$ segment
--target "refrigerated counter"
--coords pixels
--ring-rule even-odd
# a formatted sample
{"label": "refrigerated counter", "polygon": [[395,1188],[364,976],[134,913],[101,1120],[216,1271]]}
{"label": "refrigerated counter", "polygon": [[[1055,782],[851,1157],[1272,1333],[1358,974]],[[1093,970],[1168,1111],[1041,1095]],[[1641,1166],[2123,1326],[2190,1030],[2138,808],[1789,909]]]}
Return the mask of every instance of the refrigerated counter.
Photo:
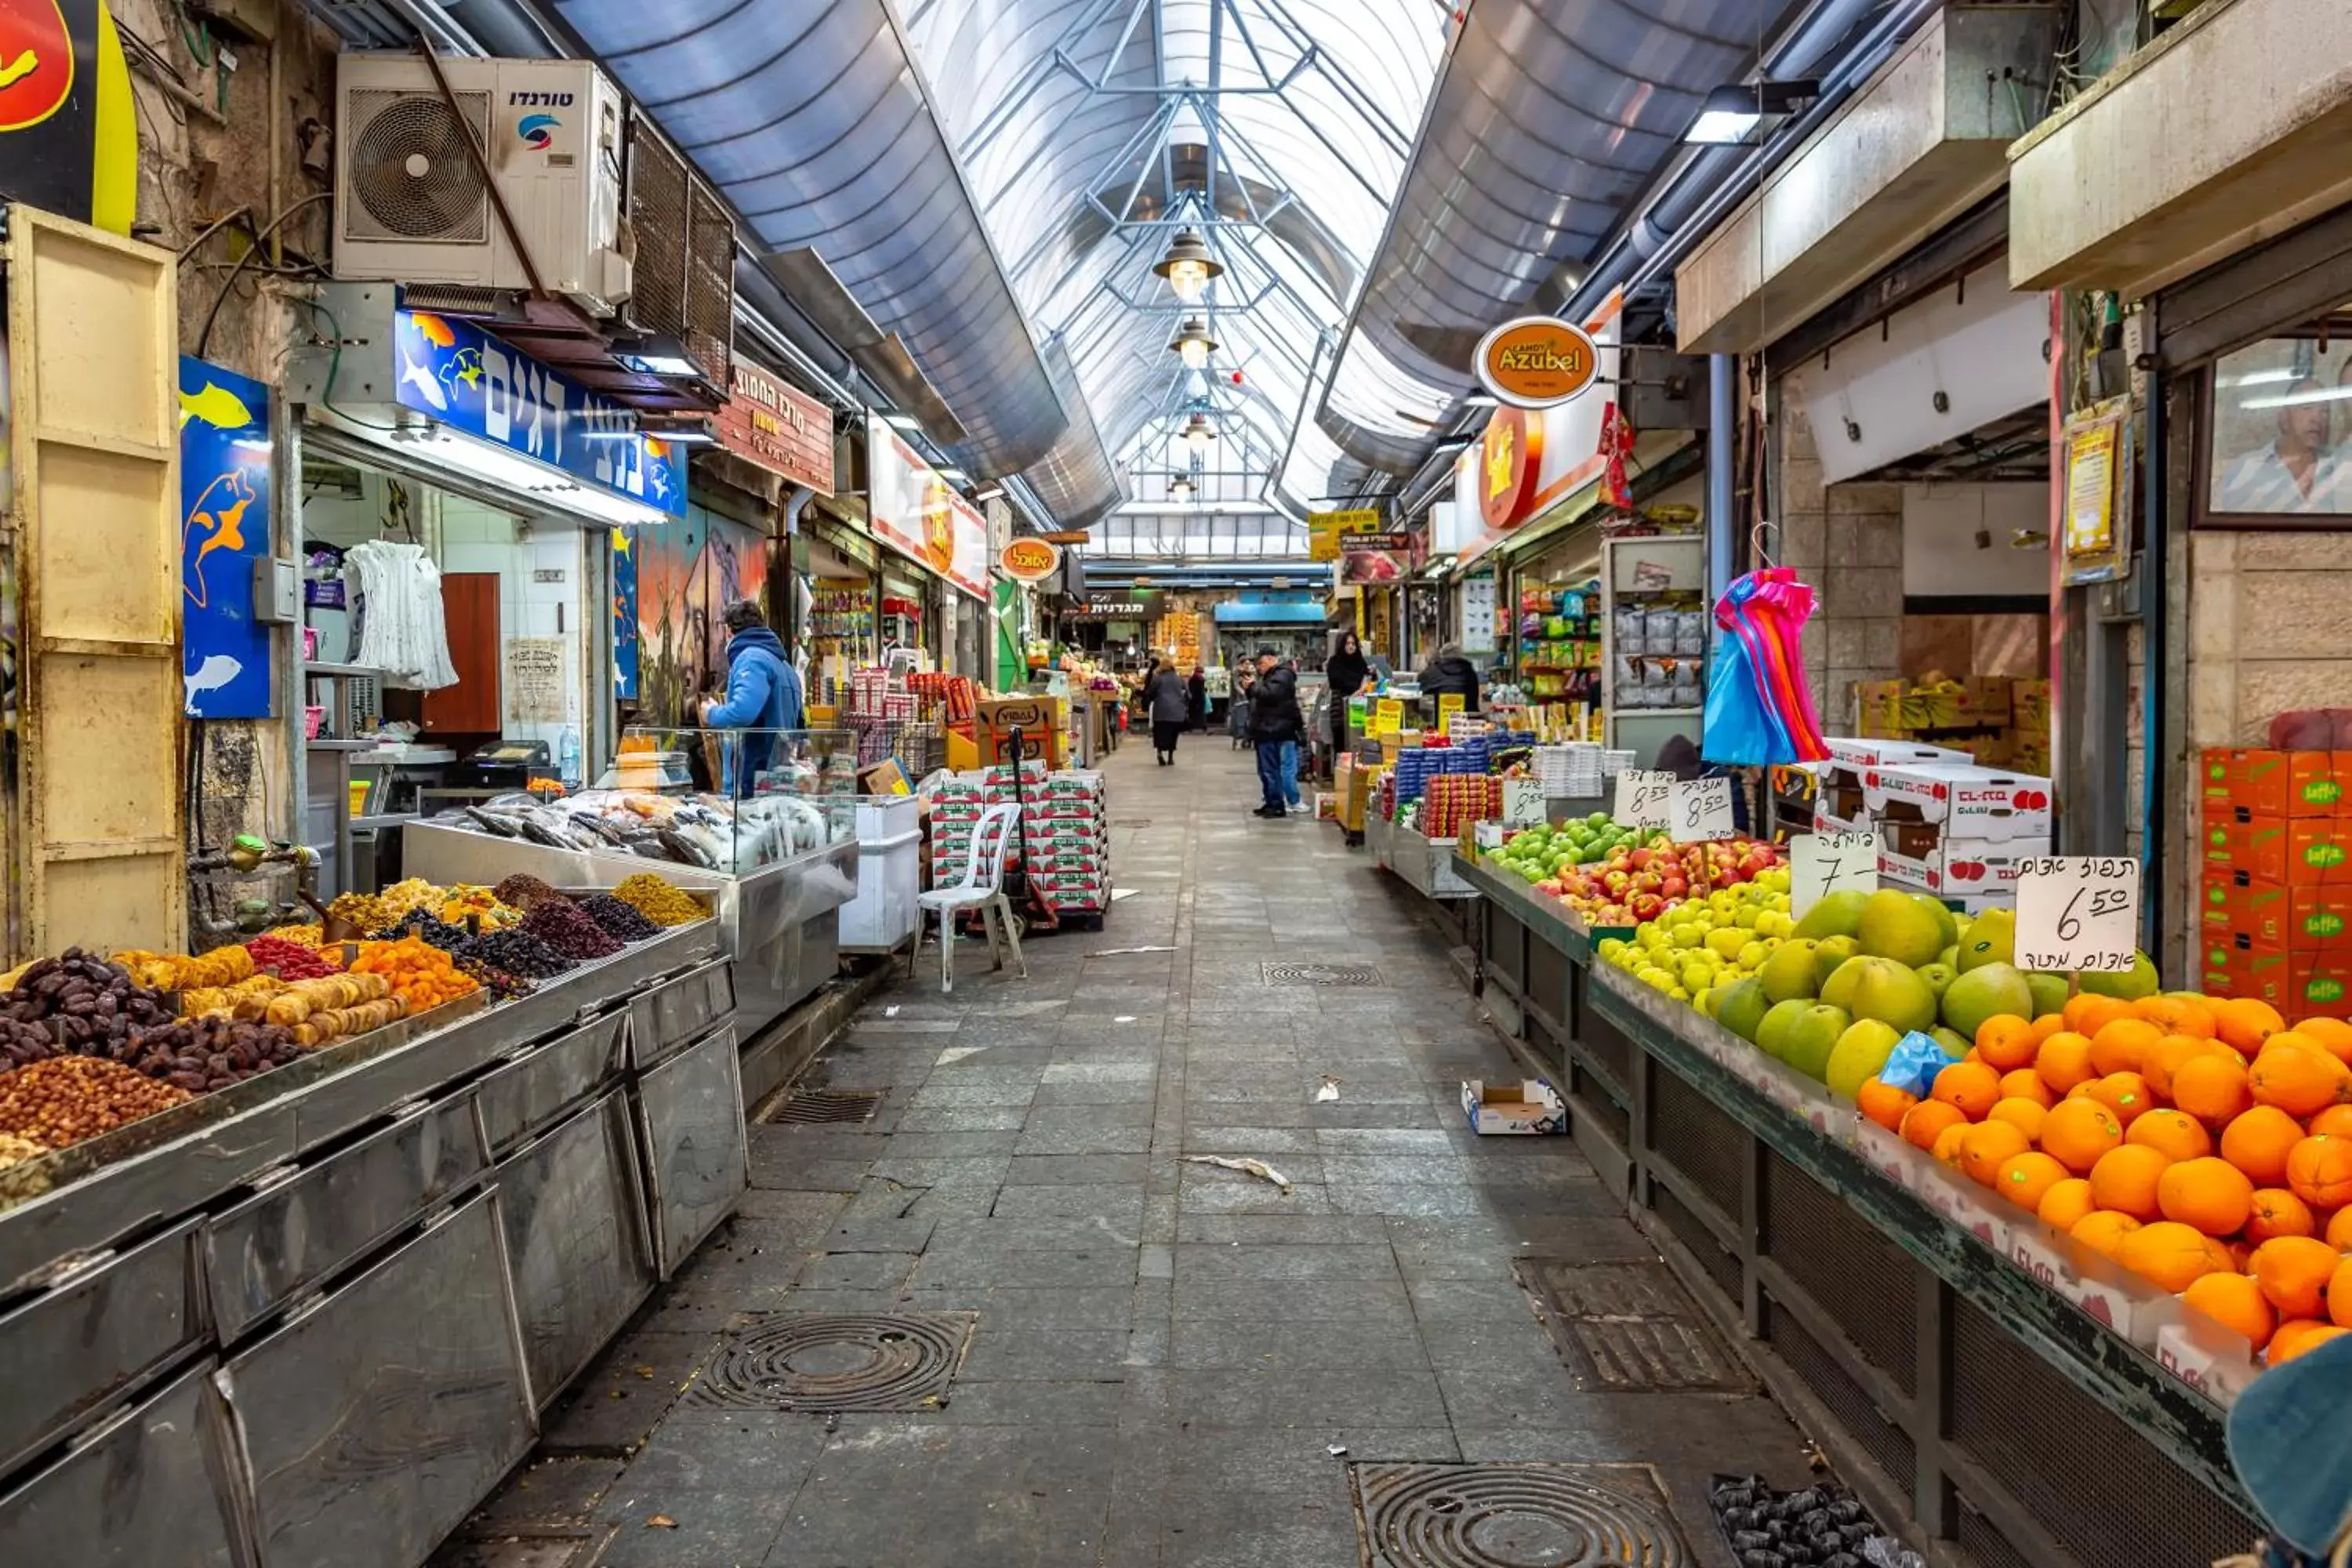
{"label": "refrigerated counter", "polygon": [[717,920],[679,927],[495,1006],[470,997],[0,1173],[0,1562],[279,1568],[416,1568],[530,1448],[542,1412],[736,1204],[749,1175],[730,971]]}

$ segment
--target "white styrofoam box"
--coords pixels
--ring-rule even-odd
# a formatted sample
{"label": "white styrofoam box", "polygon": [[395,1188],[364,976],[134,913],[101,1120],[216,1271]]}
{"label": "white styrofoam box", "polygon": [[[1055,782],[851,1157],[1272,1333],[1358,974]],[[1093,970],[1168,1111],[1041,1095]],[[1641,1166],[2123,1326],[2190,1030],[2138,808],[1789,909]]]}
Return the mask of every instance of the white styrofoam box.
{"label": "white styrofoam box", "polygon": [[885,842],[861,843],[857,859],[857,889],[854,898],[840,910],[839,942],[845,947],[894,948],[914,934],[918,923],[922,841],[919,832],[908,831]]}
{"label": "white styrofoam box", "polygon": [[[1872,768],[1912,764],[1971,764],[1974,758],[1968,752],[1893,739],[1825,737],[1828,754],[1826,769],[1843,769],[1858,774]],[[1816,770],[1824,770],[1824,764],[1815,763]]]}
{"label": "white styrofoam box", "polygon": [[2226,1410],[2259,1373],[2249,1342],[2219,1327],[2181,1322],[2166,1324],[2157,1331],[2156,1357],[2160,1366]]}
{"label": "white styrofoam box", "polygon": [[2024,860],[2049,853],[2048,837],[2009,841],[1960,839],[1941,836],[1924,856],[1913,857],[1898,853],[1883,832],[1876,867],[1883,877],[1897,879],[1941,896],[1998,895],[2003,906],[2014,901],[2014,883]]}
{"label": "white styrofoam box", "polygon": [[920,804],[918,796],[910,795],[902,796],[884,795],[858,797],[856,812],[856,834],[860,845],[891,843],[906,833],[919,831]]}
{"label": "white styrofoam box", "polygon": [[2052,784],[2048,778],[1953,763],[1877,765],[1863,773],[1865,802],[1874,816],[1885,817],[1890,814],[1948,826],[1951,832],[1976,840],[2005,840],[2048,837],[2052,829]]}

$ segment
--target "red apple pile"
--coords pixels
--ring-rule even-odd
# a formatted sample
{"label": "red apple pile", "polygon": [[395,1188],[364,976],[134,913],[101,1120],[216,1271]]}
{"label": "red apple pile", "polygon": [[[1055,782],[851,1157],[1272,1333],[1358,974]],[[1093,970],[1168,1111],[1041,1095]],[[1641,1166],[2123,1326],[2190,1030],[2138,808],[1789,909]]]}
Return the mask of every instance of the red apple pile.
{"label": "red apple pile", "polygon": [[1641,847],[1618,847],[1598,864],[1562,868],[1553,878],[1535,884],[1538,891],[1551,893],[1580,911],[1591,926],[1633,926],[1656,918],[1687,900],[1746,883],[1780,862],[1779,851],[1770,844],[1744,837]]}

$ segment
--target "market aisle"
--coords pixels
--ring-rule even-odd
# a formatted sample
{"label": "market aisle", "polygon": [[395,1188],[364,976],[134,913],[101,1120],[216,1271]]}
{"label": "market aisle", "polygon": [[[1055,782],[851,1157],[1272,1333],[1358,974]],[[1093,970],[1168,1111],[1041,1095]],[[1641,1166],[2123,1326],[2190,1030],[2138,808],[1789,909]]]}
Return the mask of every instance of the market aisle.
{"label": "market aisle", "polygon": [[[1654,1464],[1697,1562],[1718,1563],[1700,1491],[1708,1471],[1762,1468],[1792,1484],[1805,1472],[1796,1431],[1753,1393],[1607,1392],[1591,1367],[1570,1372],[1514,1274],[1515,1261],[1643,1265],[1655,1256],[1563,1139],[1475,1139],[1461,1126],[1461,1077],[1517,1075],[1405,892],[1313,820],[1255,821],[1252,765],[1219,737],[1187,737],[1173,770],[1130,745],[1108,763],[1118,904],[1106,931],[1034,940],[1026,983],[992,973],[975,943],[951,1000],[938,994],[935,963],[869,1006],[802,1086],[883,1091],[873,1119],[850,1126],[754,1126],[752,1189],[741,1211],[551,1421],[541,1458],[488,1507],[447,1563],[820,1568],[1352,1567],[1361,1562],[1350,1464],[1524,1460]],[[969,1349],[940,1403],[910,1414],[763,1413],[751,1338],[777,1312],[974,1314]],[[1508,1515],[1467,1531],[1469,1554],[1391,1559],[1401,1567],[1583,1561],[1556,1526]],[[1271,984],[1267,963],[1370,965],[1377,984]],[[1255,1177],[1179,1161],[1193,1153],[1260,1157],[1297,1184],[1287,1195]],[[1621,1266],[1578,1276],[1595,1300],[1655,1282]],[[1435,1491],[1438,1522],[1480,1479],[1454,1472]],[[856,1356],[820,1350],[791,1356],[801,1373],[855,1365]],[[1642,1474],[1585,1472],[1638,1496]],[[1339,1080],[1336,1101],[1314,1099],[1326,1073]],[[1654,1364],[1689,1370],[1661,1341]],[[934,1320],[952,1344],[967,1319]]]}

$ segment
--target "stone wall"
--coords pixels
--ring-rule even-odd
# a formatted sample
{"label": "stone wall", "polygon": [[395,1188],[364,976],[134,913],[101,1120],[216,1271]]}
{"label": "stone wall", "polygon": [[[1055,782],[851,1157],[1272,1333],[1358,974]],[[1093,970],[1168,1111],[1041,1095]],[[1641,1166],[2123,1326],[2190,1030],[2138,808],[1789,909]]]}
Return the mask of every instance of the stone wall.
{"label": "stone wall", "polygon": [[1778,563],[1796,569],[1819,595],[1818,609],[1805,634],[1805,648],[1815,702],[1829,734],[1852,733],[1854,719],[1853,685],[1899,677],[1903,609],[1904,510],[1900,484],[1824,484],[1810,419],[1792,377],[1784,378],[1773,401],[1771,426],[1778,443]]}

